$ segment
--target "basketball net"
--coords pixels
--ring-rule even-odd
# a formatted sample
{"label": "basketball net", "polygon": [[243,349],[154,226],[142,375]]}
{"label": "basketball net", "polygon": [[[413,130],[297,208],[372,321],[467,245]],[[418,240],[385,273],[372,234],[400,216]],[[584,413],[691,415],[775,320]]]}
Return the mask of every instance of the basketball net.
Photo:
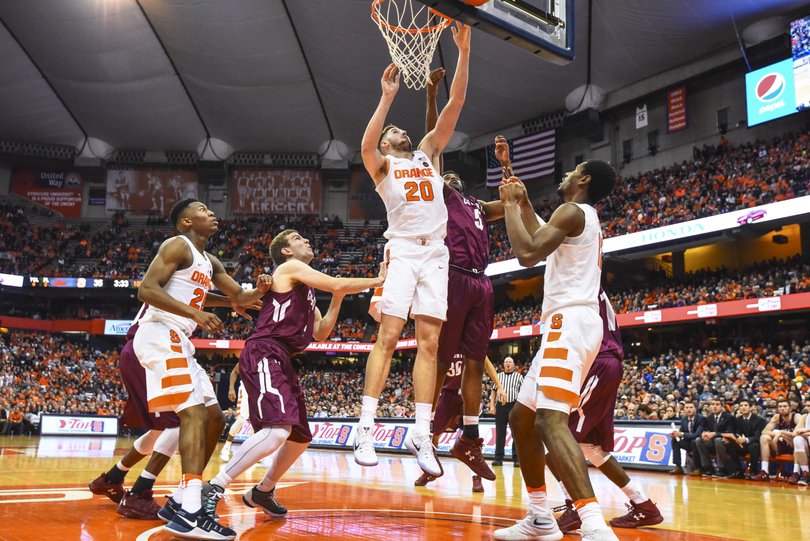
{"label": "basketball net", "polygon": [[411,0],[374,0],[372,7],[372,16],[386,41],[392,60],[398,68],[407,87],[416,90],[426,87],[429,81],[430,65],[442,31],[453,21],[423,5],[415,10]]}

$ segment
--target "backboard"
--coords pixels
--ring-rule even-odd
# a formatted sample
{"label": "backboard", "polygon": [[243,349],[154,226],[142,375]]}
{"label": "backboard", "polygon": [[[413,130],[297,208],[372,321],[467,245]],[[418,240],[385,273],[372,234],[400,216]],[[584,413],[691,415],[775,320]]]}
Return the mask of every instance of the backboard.
{"label": "backboard", "polygon": [[526,50],[546,60],[559,65],[567,64],[574,59],[574,0],[491,0],[478,7],[473,6],[461,0],[417,0],[421,3],[448,17],[488,33]]}

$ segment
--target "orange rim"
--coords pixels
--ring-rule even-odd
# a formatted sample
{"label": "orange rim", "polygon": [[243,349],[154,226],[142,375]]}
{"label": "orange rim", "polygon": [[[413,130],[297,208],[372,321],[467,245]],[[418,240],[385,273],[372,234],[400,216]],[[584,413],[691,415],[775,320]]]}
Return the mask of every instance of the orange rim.
{"label": "orange rim", "polygon": [[438,30],[445,30],[453,20],[436,11],[431,8],[427,9],[438,17],[443,21],[439,24],[419,29],[406,29],[398,26],[390,25],[386,22],[380,20],[377,15],[376,7],[383,2],[392,0],[374,0],[371,7],[372,17],[377,23],[388,28],[389,30],[400,33],[408,33],[412,34],[421,33],[426,33]]}

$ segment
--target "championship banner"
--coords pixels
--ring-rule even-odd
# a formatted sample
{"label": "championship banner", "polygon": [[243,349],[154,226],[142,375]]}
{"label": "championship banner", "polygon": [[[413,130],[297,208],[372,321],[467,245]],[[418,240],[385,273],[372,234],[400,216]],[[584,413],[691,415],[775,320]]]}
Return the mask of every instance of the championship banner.
{"label": "championship banner", "polygon": [[231,211],[237,213],[319,214],[321,213],[322,189],[322,177],[320,171],[308,170],[279,170],[235,169],[231,171],[230,182]]}
{"label": "championship banner", "polygon": [[174,204],[182,199],[190,197],[198,198],[199,174],[195,168],[172,166],[145,168],[139,168],[131,166],[109,166],[107,172],[106,205],[107,213],[125,211],[135,215],[146,215],[167,216]]}
{"label": "championship banner", "polygon": [[[672,430],[668,423],[660,422],[627,422],[617,421],[614,430],[614,450],[611,454],[624,466],[665,471],[670,468],[671,447],[668,435]],[[313,437],[311,448],[353,449],[354,435],[358,422],[356,418],[309,418],[309,427]],[[384,452],[408,452],[404,444],[405,438],[414,425],[414,420],[409,418],[392,418],[390,419],[376,419],[373,432],[375,449]],[[493,418],[479,420],[480,436],[483,440],[483,457],[490,459],[494,457],[496,442],[496,426]],[[438,451],[447,455],[461,431],[441,433],[439,440]],[[507,426],[504,454],[507,460],[511,459],[512,441],[511,429]],[[234,439],[235,443],[243,442],[250,436],[249,420],[243,426],[239,433]]]}
{"label": "championship banner", "polygon": [[46,169],[22,167],[15,166],[12,170],[10,182],[10,191],[35,203],[42,205],[67,218],[81,218],[83,188],[83,179],[80,174],[69,169]]}
{"label": "championship banner", "polygon": [[372,222],[377,222],[387,219],[387,214],[384,203],[379,195],[376,191],[376,185],[367,172],[364,167],[352,167],[349,178],[349,220],[368,220]]}
{"label": "championship banner", "polygon": [[667,93],[668,115],[668,133],[672,133],[686,128],[688,124],[687,122],[686,103],[686,87],[684,86],[672,90]]}

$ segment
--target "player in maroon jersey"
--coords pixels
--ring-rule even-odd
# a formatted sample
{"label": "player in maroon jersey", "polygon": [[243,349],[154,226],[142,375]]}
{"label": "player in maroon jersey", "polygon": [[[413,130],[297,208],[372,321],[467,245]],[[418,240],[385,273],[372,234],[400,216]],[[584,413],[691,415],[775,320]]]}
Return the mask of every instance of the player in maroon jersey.
{"label": "player in maroon jersey", "polygon": [[[380,275],[376,278],[335,278],[314,270],[309,265],[315,254],[309,244],[296,230],[288,229],[276,236],[270,246],[270,254],[277,267],[273,275],[273,285],[262,299],[263,305],[256,324],[240,356],[239,369],[248,396],[251,425],[255,432],[239,449],[224,469],[201,489],[207,513],[212,514],[225,489],[234,479],[265,457],[274,455],[272,463],[263,480],[243,496],[243,502],[250,507],[258,507],[271,516],[283,516],[288,511],[274,500],[276,483],[308,446],[312,438],[308,425],[305,398],[290,360],[293,355],[303,351],[313,339],[323,341],[329,336],[335,324],[344,296],[381,286],[385,278],[385,264],[381,265]],[[314,289],[332,292],[332,301],[324,317],[316,306]]]}
{"label": "player in maroon jersey", "polygon": [[[586,377],[581,389],[579,405],[569,415],[569,428],[582,449],[585,456],[629,497],[629,514],[609,520],[612,527],[629,528],[659,524],[664,520],[654,502],[644,495],[640,486],[629,478],[620,464],[610,453],[614,447],[614,432],[613,413],[617,394],[623,375],[623,349],[621,336],[614,312],[606,293],[600,287],[599,298],[599,309],[603,325],[603,337],[599,352]],[[564,512],[557,520],[561,532],[569,532],[580,528],[581,520],[564,485],[560,483],[566,503],[554,510]],[[551,457],[547,454],[549,468],[556,477],[555,469]]]}

